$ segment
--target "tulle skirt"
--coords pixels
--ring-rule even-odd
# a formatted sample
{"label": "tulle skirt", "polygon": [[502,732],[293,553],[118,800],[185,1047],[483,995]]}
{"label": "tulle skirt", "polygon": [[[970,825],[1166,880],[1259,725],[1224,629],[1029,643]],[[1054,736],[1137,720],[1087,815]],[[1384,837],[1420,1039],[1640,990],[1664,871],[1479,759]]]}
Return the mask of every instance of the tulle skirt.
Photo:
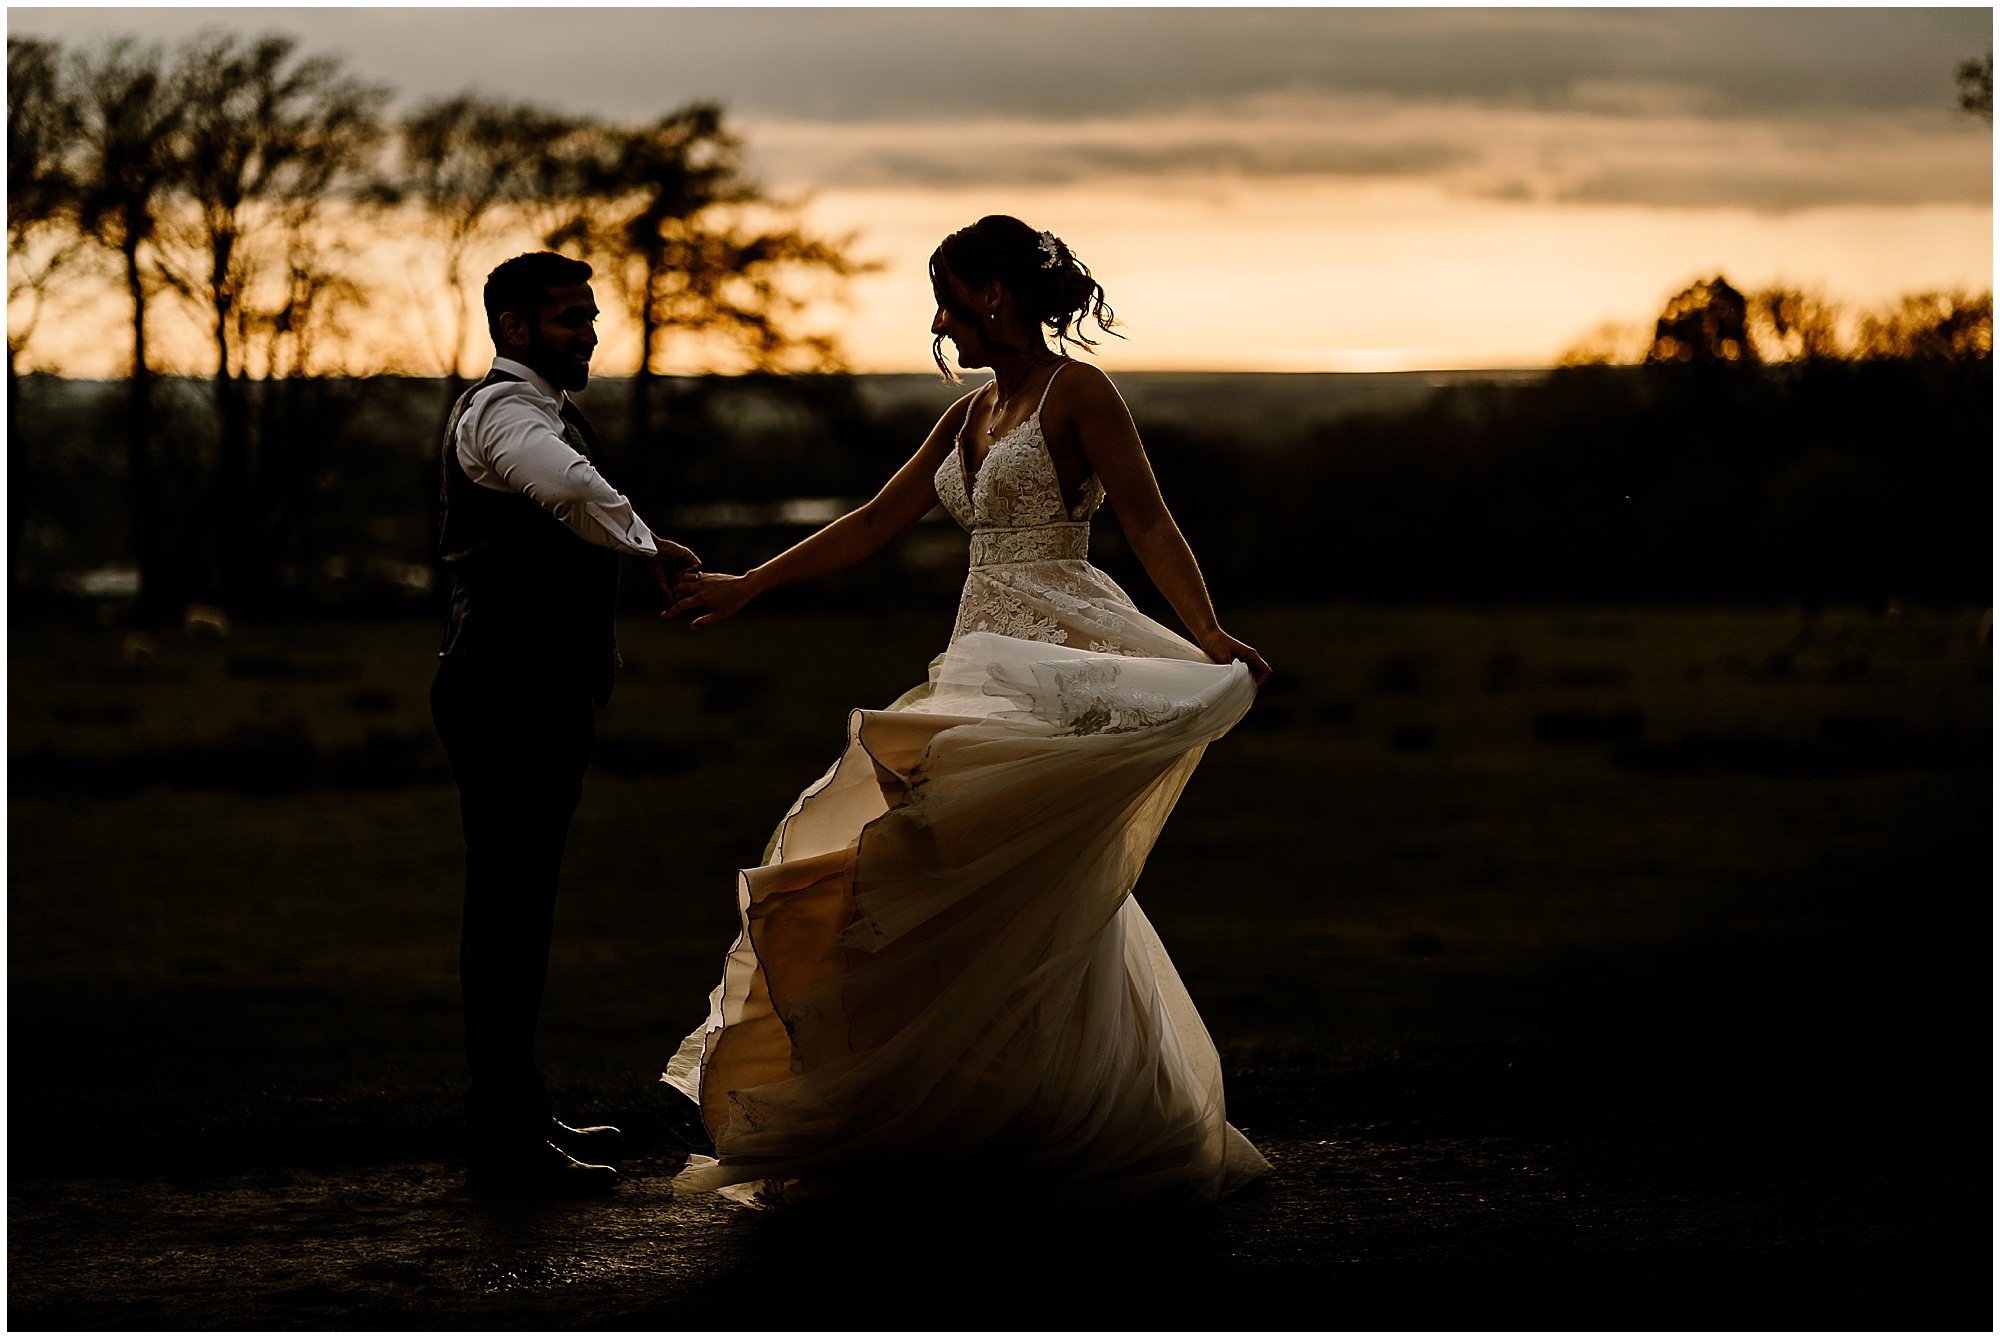
{"label": "tulle skirt", "polygon": [[1071,1201],[1217,1200],[1270,1167],[1226,1119],[1219,1057],[1159,938],[1131,894],[1150,849],[1207,743],[1226,732],[1250,706],[1255,689],[1243,664],[1218,665],[1124,603],[1128,615],[1162,634],[1167,655],[1110,654],[991,632],[962,632],[932,667],[931,681],[886,710],[852,712],[844,754],[789,810],[759,867],[738,875],[740,929],[705,1019],[670,1061],[663,1079],[697,1103],[719,1157],[694,1157],[675,1186],[763,1204],[847,1189],[905,1187],[929,1179],[976,1180]]}

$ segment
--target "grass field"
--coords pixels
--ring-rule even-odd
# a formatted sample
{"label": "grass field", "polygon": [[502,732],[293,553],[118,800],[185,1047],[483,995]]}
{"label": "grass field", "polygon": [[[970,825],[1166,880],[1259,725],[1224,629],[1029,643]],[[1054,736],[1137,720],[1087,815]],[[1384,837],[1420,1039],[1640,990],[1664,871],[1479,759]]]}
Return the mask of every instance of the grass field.
{"label": "grass field", "polygon": [[[1769,1266],[1765,1318],[1786,1328],[1866,1314],[1899,1328],[1984,1326],[1987,1286],[1940,1255],[1946,1221],[1977,1211],[1952,1250],[1983,1261],[1988,1057],[1990,623],[1982,613],[1334,608],[1246,612],[1236,626],[1280,671],[1242,727],[1209,751],[1138,887],[1225,1057],[1234,1121],[1272,1148],[1280,1171],[1265,1199],[1229,1205],[1220,1237],[1240,1281],[1295,1300],[1343,1285],[1380,1304],[1503,1259],[1563,1260],[1572,1297],[1659,1296],[1621,1327],[1671,1324],[1691,1302],[1666,1280],[1697,1257],[1741,1283]],[[449,1186],[457,1110],[457,812],[424,706],[435,629],[405,624],[245,628],[224,642],[89,626],[15,628],[10,644],[13,1291],[16,1323],[447,1324],[390,1285],[190,1314],[207,1283],[77,1292],[63,1265],[129,1247],[132,1224],[167,1222],[146,1177],[237,1189],[260,1167],[335,1185],[365,1166],[434,1167],[412,1184]],[[883,705],[917,680],[949,630],[948,615],[752,614],[702,636],[640,622],[620,631],[627,661],[571,840],[541,1047],[564,1111],[632,1128],[671,1174],[688,1125],[657,1071],[702,1010],[734,924],[732,875],[839,747],[847,707]],[[659,1307],[708,1296],[664,1264],[650,1292],[496,1289],[438,1266],[462,1323],[662,1323]],[[724,1278],[794,1247],[679,1209],[681,1229],[717,1247]],[[1579,1237],[1584,1191],[1633,1207]],[[1555,1312],[1425,1313],[1533,1324]],[[1932,1272],[1915,1295],[1895,1280],[1916,1261]],[[1512,1214],[1466,1236],[1489,1200]]]}

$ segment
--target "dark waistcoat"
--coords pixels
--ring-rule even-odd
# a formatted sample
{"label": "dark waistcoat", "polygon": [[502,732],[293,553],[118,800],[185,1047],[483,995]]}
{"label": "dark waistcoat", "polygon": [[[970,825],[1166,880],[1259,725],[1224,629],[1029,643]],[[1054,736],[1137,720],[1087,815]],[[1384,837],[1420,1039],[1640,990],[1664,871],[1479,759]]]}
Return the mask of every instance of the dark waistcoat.
{"label": "dark waistcoat", "polygon": [[[449,416],[442,448],[440,560],[452,579],[450,610],[440,655],[466,658],[502,674],[522,673],[584,690],[600,705],[609,700],[617,660],[614,620],[620,565],[618,552],[587,542],[527,495],[502,492],[473,483],[460,464],[455,447],[458,425],[474,395],[489,385],[522,379],[496,369],[460,397]],[[596,436],[575,406],[563,403],[570,443],[589,459],[596,455]]]}

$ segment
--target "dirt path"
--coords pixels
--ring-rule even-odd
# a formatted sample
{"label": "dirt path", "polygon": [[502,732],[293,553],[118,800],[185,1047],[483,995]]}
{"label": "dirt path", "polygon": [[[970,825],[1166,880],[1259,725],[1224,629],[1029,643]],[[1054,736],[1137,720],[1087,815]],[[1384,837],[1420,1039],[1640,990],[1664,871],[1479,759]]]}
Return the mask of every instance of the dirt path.
{"label": "dirt path", "polygon": [[1809,1168],[1692,1172],[1702,1150],[1495,1135],[1422,1137],[1385,1128],[1347,1127],[1318,1138],[1258,1136],[1281,1170],[1265,1189],[1206,1212],[1139,1220],[982,1211],[923,1201],[769,1215],[709,1197],[675,1198],[667,1186],[680,1155],[628,1163],[626,1183],[609,1200],[551,1205],[499,1205],[469,1198],[450,1166],[416,1163],[327,1171],[273,1169],[187,1179],[84,1179],[17,1184],[12,1193],[9,1323],[15,1328],[1030,1328],[1925,1328],[1980,1304],[1964,1263],[1934,1249],[1907,1188],[1869,1177],[1815,1178]]}

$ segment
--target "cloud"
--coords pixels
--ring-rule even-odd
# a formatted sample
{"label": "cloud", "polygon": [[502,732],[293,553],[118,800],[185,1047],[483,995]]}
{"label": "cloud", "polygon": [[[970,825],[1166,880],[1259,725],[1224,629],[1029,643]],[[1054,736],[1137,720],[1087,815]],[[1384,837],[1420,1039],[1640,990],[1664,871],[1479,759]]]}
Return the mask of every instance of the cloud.
{"label": "cloud", "polygon": [[1213,178],[1321,178],[1425,180],[1454,193],[1501,200],[1747,208],[1773,212],[1834,205],[1982,204],[1992,198],[1991,139],[1985,126],[1943,111],[1912,113],[1851,112],[1722,118],[1693,113],[1656,88],[1631,93],[1664,110],[1645,116],[1621,110],[1504,109],[1373,96],[1270,95],[1219,101],[1170,113],[1068,121],[996,120],[962,123],[767,121],[746,127],[759,167],[784,188],[934,188]]}
{"label": "cloud", "polygon": [[1954,64],[1991,47],[1991,10],[1825,9],[562,9],[76,9],[9,9],[9,31],[75,38],[126,32],[172,40],[206,27],[290,31],[399,91],[404,106],[469,87],[612,117],[646,119],[698,96],[720,98],[743,128],[768,179],[787,188],[1005,186],[1203,178],[1422,180],[1480,198],[1791,210],[1838,204],[1976,203],[1991,200],[1990,129],[1955,112]]}
{"label": "cloud", "polygon": [[[852,140],[841,155],[762,150],[762,160],[779,165],[779,174],[799,185],[952,187],[976,185],[1066,185],[1096,180],[1172,176],[1221,176],[1251,179],[1294,176],[1378,178],[1433,175],[1464,160],[1468,151],[1448,144],[1416,142],[1377,145],[1288,139],[1245,140],[1217,137],[1137,143],[1121,138],[1078,139],[1067,143],[999,144],[968,154],[963,134],[943,136],[929,146],[898,141],[875,150]],[[796,176],[810,171],[810,181]]]}
{"label": "cloud", "polygon": [[692,97],[719,97],[742,115],[813,120],[1060,118],[1152,114],[1197,101],[1284,91],[1466,101],[1486,106],[1588,108],[1605,86],[1676,88],[1704,113],[1722,115],[1807,109],[1904,110],[1952,105],[1952,65],[1991,48],[1991,9],[1358,9],[1324,8],[865,9],[663,8],[90,9],[10,8],[9,32],[67,36],[125,32],[175,39],[206,26],[296,32],[312,47],[343,52],[363,74],[390,83],[415,101],[472,87],[613,116],[650,117]]}

